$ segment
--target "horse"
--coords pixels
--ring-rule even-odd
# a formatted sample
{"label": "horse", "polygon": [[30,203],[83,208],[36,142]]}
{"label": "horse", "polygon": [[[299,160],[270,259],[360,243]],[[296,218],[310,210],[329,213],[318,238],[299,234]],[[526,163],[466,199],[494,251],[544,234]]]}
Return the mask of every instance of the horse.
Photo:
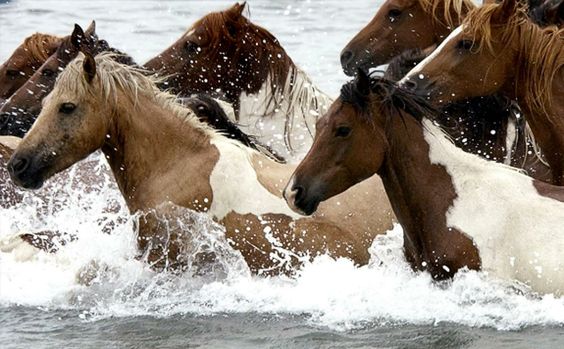
{"label": "horse", "polygon": [[[455,145],[467,152],[478,155],[484,158],[513,166],[522,169],[532,177],[545,182],[550,182],[552,178],[552,172],[539,153],[530,137],[528,128],[516,105],[500,93],[495,95],[470,98],[458,102],[450,103],[442,107],[437,121],[453,140]],[[429,54],[428,50],[413,49],[405,52],[391,60],[384,74],[385,79],[398,81],[420,62]]]}
{"label": "horse", "polygon": [[373,19],[343,48],[340,57],[342,67],[345,74],[353,76],[359,68],[366,71],[370,68],[387,63],[394,57],[409,49],[424,49],[442,42],[453,29],[457,27],[468,12],[476,7],[471,0],[387,0],[381,5]]}
{"label": "horse", "polygon": [[403,229],[405,259],[415,271],[428,271],[435,280],[451,279],[460,269],[482,270],[495,277],[506,280],[516,280],[529,286],[534,292],[564,295],[564,263],[561,252],[564,247],[564,188],[537,181],[505,165],[483,159],[458,148],[435,122],[437,111],[428,104],[424,98],[398,88],[393,82],[382,79],[371,79],[360,71],[358,78],[342,88],[340,96],[330,108],[328,113],[318,121],[315,139],[311,150],[299,165],[285,189],[284,195],[290,207],[301,214],[312,214],[321,202],[376,173],[381,177],[395,213]]}
{"label": "horse", "polygon": [[[39,33],[35,33],[25,39],[16,49],[12,54],[0,67],[0,99],[6,100],[18,89],[24,84],[47,59],[50,56],[56,51],[62,39],[60,37],[48,34]],[[4,121],[0,120],[0,126]]]}
{"label": "horse", "polygon": [[517,100],[533,133],[553,173],[552,184],[564,185],[564,98],[564,40],[564,29],[558,29],[554,26],[542,29],[527,19],[525,8],[513,0],[507,0],[500,4],[492,4],[486,5],[469,13],[461,25],[433,53],[414,68],[399,82],[402,87],[427,96],[433,103],[441,104],[476,96],[488,95],[499,91],[512,99]]}
{"label": "horse", "polygon": [[[9,162],[8,169],[14,182],[26,188],[38,188],[51,176],[98,149],[103,150],[129,209],[133,213],[144,213],[139,221],[137,240],[139,249],[150,265],[157,270],[183,270],[187,257],[183,252],[190,246],[191,234],[178,218],[180,209],[185,208],[205,213],[225,227],[225,236],[233,248],[241,253],[253,274],[268,275],[293,272],[294,268],[310,258],[327,253],[332,256],[349,258],[361,266],[369,261],[368,249],[375,235],[387,231],[392,225],[393,217],[380,180],[377,176],[326,203],[316,216],[305,218],[289,209],[282,197],[282,189],[295,167],[277,162],[237,141],[227,138],[196,117],[192,111],[178,103],[174,95],[158,90],[154,76],[147,77],[143,71],[114,61],[106,54],[99,54],[94,58],[87,52],[73,60],[60,75],[51,94],[46,98],[39,118],[18,147]],[[370,194],[379,197],[379,201],[366,202]]]}
{"label": "horse", "polygon": [[275,37],[265,29],[253,23],[243,15],[246,3],[236,4],[224,11],[210,13],[198,20],[172,45],[143,66],[168,78],[163,85],[173,92],[184,96],[201,92],[211,94],[234,105],[235,113],[235,120],[246,133],[253,134],[280,154],[299,155],[310,147],[315,120],[326,110],[332,99],[316,87],[304,71],[297,67]]}
{"label": "horse", "polygon": [[[341,65],[346,75],[354,75],[358,68],[365,70],[388,63],[391,59],[408,49],[423,49],[440,44],[453,29],[459,26],[466,14],[477,6],[470,0],[387,0],[379,9],[374,17],[345,47],[341,53]],[[530,1],[523,0],[523,3],[528,3],[528,14],[532,21],[541,26],[557,25],[562,26],[564,22],[564,8],[562,0]],[[493,3],[493,0],[483,3]]]}
{"label": "horse", "polygon": [[93,21],[85,31],[76,23],[71,35],[62,38],[60,44],[55,53],[50,56],[44,63],[10,98],[0,109],[0,135],[9,135],[23,137],[32,125],[41,109],[41,101],[51,90],[58,74],[70,61],[76,57],[81,46],[88,47],[94,54],[105,51],[110,51],[118,53],[115,58],[127,64],[135,64],[132,58],[109,46],[105,40],[98,39],[95,30],[95,22]]}

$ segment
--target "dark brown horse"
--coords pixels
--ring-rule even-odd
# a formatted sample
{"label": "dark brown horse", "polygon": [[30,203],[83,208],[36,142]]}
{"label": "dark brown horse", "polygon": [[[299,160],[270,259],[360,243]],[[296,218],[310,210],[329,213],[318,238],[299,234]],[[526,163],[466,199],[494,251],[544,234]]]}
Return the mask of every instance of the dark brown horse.
{"label": "dark brown horse", "polygon": [[[0,99],[6,100],[30,78],[35,72],[57,49],[62,39],[53,35],[39,33],[35,33],[25,39],[21,45],[19,45],[6,62],[0,66]],[[2,120],[0,120],[0,125],[2,124]]]}
{"label": "dark brown horse", "polygon": [[0,109],[0,119],[3,123],[0,128],[0,135],[10,135],[23,137],[38,116],[41,109],[41,101],[52,89],[58,75],[72,59],[77,56],[81,47],[85,47],[94,54],[105,51],[111,51],[116,52],[116,58],[126,64],[135,64],[131,58],[110,47],[105,40],[99,40],[95,31],[95,23],[94,20],[85,32],[76,24],[71,35],[64,37],[55,53],[51,55],[37,71],[27,81],[24,85],[20,87]]}
{"label": "dark brown horse", "polygon": [[186,96],[196,93],[207,93],[233,104],[235,111],[235,121],[242,126],[246,133],[255,134],[262,142],[274,147],[279,152],[290,150],[298,151],[307,149],[311,141],[315,121],[331,102],[330,98],[318,89],[304,72],[296,66],[275,37],[265,29],[253,23],[243,15],[246,4],[237,4],[224,11],[210,13],[193,24],[179,39],[163,52],[146,63],[145,67],[167,77],[164,87],[168,88],[175,93]]}
{"label": "dark brown horse", "polygon": [[396,88],[394,83],[381,79],[370,80],[361,71],[357,80],[344,86],[340,96],[318,123],[314,143],[309,153],[296,170],[285,190],[285,197],[289,205],[299,212],[310,214],[315,211],[319,203],[341,192],[376,173],[380,175],[393,208],[404,231],[404,250],[406,259],[415,270],[428,270],[435,279],[451,278],[460,268],[483,270],[496,277],[527,283],[535,292],[564,294],[564,263],[561,252],[564,247],[564,188],[549,185],[530,178],[504,165],[482,159],[458,149],[435,123],[436,113],[422,98]]}
{"label": "dark brown horse", "polygon": [[522,108],[527,121],[553,172],[553,184],[564,184],[564,82],[564,29],[559,30],[554,26],[542,29],[529,20],[525,9],[514,0],[507,0],[500,4],[486,5],[469,13],[461,26],[450,35],[433,54],[424,60],[399,82],[403,87],[428,96],[434,103],[441,104],[472,97],[500,92],[512,99],[517,100]]}
{"label": "dark brown horse", "polygon": [[[524,170],[532,177],[548,183],[552,180],[552,174],[549,167],[541,157],[530,138],[527,126],[516,104],[500,94],[476,97],[452,103],[442,107],[442,112],[436,120],[451,137],[456,145],[465,151],[478,155],[486,159],[510,165]],[[393,59],[389,64],[384,76],[388,79],[398,81],[427,56],[427,52],[416,49],[407,51]]]}

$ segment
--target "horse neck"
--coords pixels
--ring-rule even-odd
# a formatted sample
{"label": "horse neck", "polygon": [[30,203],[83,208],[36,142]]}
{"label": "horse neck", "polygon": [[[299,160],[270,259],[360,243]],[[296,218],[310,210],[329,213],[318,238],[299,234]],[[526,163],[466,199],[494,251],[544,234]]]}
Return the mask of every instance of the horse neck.
{"label": "horse neck", "polygon": [[113,172],[119,187],[131,210],[136,211],[143,208],[146,203],[141,192],[154,181],[166,175],[168,171],[173,171],[198,153],[202,154],[212,149],[208,137],[204,132],[186,124],[187,122],[175,116],[169,111],[149,100],[144,96],[139,95],[135,105],[127,104],[115,108],[111,116],[105,143],[102,148]]}
{"label": "horse neck", "polygon": [[[404,245],[406,254],[416,261],[429,260],[432,252],[440,250],[433,244],[441,240],[440,234],[447,230],[446,213],[456,196],[451,177],[444,167],[433,163],[430,158],[431,146],[430,142],[441,141],[433,136],[429,137],[429,132],[410,116],[392,117],[388,122],[386,133],[390,145],[383,166],[379,173],[397,218],[404,230]],[[455,147],[444,141],[439,146]]]}

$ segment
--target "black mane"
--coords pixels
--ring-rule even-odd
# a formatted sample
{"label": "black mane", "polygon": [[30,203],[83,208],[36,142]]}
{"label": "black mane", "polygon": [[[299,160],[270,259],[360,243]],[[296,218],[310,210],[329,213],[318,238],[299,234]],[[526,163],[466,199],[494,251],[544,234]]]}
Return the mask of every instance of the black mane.
{"label": "black mane", "polygon": [[285,163],[285,159],[269,147],[260,143],[256,138],[245,133],[234,123],[230,120],[223,109],[216,100],[209,95],[201,93],[181,99],[181,103],[191,109],[201,121],[205,122],[215,129],[221,132],[227,137],[236,140],[246,146],[264,153],[276,161],[281,163]]}

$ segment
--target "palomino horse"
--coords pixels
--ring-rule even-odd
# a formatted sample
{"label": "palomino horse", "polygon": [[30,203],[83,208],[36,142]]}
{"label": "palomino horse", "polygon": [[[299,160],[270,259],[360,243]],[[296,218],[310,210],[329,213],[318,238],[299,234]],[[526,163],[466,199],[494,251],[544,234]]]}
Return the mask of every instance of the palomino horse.
{"label": "palomino horse", "polygon": [[[60,37],[47,34],[35,33],[25,39],[21,45],[17,47],[11,56],[0,67],[0,99],[7,99],[18,89],[24,84],[47,59],[50,56],[56,51],[61,41]],[[0,116],[0,129],[3,121]]]}
{"label": "palomino horse", "polygon": [[524,9],[517,4],[515,0],[508,0],[499,5],[495,4],[486,5],[469,13],[461,26],[454,31],[439,47],[433,54],[424,60],[400,81],[400,85],[417,93],[428,95],[432,101],[441,104],[476,96],[488,95],[499,91],[511,98],[519,101],[528,123],[552,170],[554,184],[564,184],[564,80],[564,30],[558,30],[555,26],[542,29],[528,20]]}
{"label": "palomino horse", "polygon": [[[60,75],[51,94],[45,100],[41,114],[12,157],[8,166],[11,175],[15,182],[27,188],[38,188],[51,176],[99,148],[104,152],[130,211],[147,213],[139,222],[138,245],[153,267],[181,269],[187,263],[184,251],[190,243],[190,235],[178,220],[179,206],[208,214],[226,227],[226,238],[235,249],[240,251],[253,272],[267,274],[290,272],[305,259],[328,252],[331,256],[351,258],[356,264],[366,264],[369,259],[368,249],[375,235],[391,228],[393,217],[380,180],[377,176],[326,203],[314,218],[305,218],[290,210],[282,197],[282,189],[295,167],[278,163],[258,152],[220,134],[196,117],[192,111],[177,103],[175,96],[158,90],[153,80],[137,69],[115,62],[106,53],[93,57],[87,54],[74,59]],[[376,196],[380,200],[368,202],[366,198]]]}
{"label": "palomino horse", "polygon": [[251,22],[242,13],[246,4],[236,4],[225,11],[209,13],[191,26],[179,39],[163,52],[145,64],[147,68],[169,77],[164,85],[176,93],[184,96],[199,92],[209,93],[234,105],[236,121],[246,133],[254,134],[264,143],[271,146],[280,154],[287,154],[289,149],[298,155],[310,146],[316,118],[326,111],[326,107],[331,103],[331,99],[316,87],[304,71],[297,67],[274,36],[265,29]]}
{"label": "palomino horse", "polygon": [[[99,40],[95,32],[95,24],[94,20],[84,33],[80,26],[76,25],[71,35],[63,38],[56,52],[49,57],[45,62],[26,83],[17,90],[0,110],[0,117],[5,121],[0,130],[0,135],[10,135],[23,137],[38,116],[41,109],[41,101],[51,90],[60,71],[73,59],[77,56],[80,47],[88,48],[94,54],[104,51],[120,52],[110,47],[105,40]],[[119,60],[127,64],[134,64],[133,60],[128,56],[122,54],[114,56]]]}
{"label": "palomino horse", "polygon": [[344,71],[347,75],[354,75],[359,68],[366,71],[370,68],[387,63],[394,57],[409,49],[423,49],[438,44],[448,36],[453,29],[459,25],[466,13],[475,7],[471,0],[387,0],[379,9],[374,17],[345,47],[341,53],[341,64]]}
{"label": "palomino horse", "polygon": [[371,80],[361,72],[357,80],[344,86],[340,96],[324,117],[319,120],[313,146],[294,174],[285,191],[286,200],[297,212],[311,214],[319,203],[376,173],[381,177],[395,213],[404,230],[404,249],[405,257],[414,270],[428,270],[435,279],[451,278],[460,268],[483,270],[496,277],[523,282],[537,292],[564,295],[564,260],[561,253],[564,248],[564,188],[537,181],[504,165],[482,159],[458,149],[433,121],[435,113],[422,98],[395,88],[394,83],[384,80]]}
{"label": "palomino horse", "polygon": [[[516,105],[500,94],[470,98],[443,106],[437,122],[452,138],[455,144],[463,150],[480,156],[484,158],[524,169],[531,177],[549,183],[552,179],[552,172],[542,159],[529,135],[530,131],[519,112],[515,110]],[[398,81],[427,56],[427,52],[416,49],[407,51],[391,60],[383,77],[394,81]]]}

